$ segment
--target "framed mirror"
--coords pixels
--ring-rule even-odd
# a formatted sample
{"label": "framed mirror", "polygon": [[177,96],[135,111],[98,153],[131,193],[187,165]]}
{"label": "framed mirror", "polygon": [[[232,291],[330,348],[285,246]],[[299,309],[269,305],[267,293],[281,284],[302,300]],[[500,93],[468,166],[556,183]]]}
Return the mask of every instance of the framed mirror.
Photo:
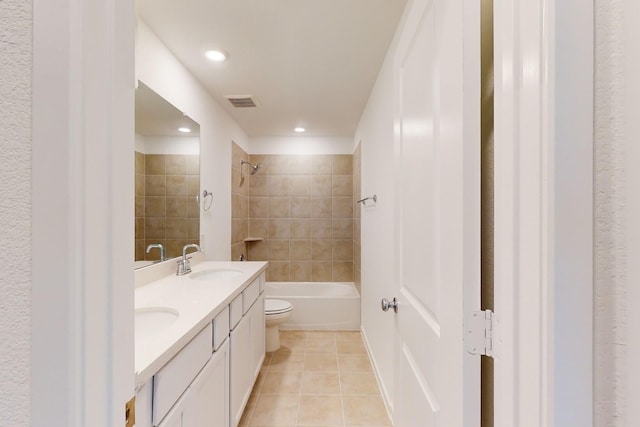
{"label": "framed mirror", "polygon": [[181,256],[183,246],[189,243],[199,243],[200,213],[200,205],[197,199],[199,193],[200,183],[199,171],[200,167],[199,154],[200,150],[199,125],[140,81],[135,96],[135,268],[143,267],[159,261]]}

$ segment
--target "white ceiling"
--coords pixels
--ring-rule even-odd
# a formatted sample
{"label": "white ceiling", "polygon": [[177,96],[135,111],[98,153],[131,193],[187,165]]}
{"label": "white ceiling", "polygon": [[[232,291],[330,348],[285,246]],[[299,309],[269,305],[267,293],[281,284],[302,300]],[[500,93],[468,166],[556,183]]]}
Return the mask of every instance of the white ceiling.
{"label": "white ceiling", "polygon": [[[135,93],[135,132],[144,136],[166,136],[189,137],[199,136],[199,125],[140,81]],[[191,128],[191,132],[184,133],[177,130],[181,127]]]}
{"label": "white ceiling", "polygon": [[[294,126],[305,126],[309,136],[352,136],[355,130],[407,0],[138,0],[138,14],[175,55],[224,107],[250,136],[292,136]],[[223,95],[254,95],[260,106],[250,109],[233,109]],[[225,63],[212,63],[203,57],[204,50],[222,48],[230,54]]]}

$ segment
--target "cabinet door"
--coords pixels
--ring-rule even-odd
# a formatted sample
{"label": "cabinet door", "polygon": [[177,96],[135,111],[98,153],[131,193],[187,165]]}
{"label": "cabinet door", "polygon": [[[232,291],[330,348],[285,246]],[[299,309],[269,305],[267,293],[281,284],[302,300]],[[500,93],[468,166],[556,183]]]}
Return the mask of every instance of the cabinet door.
{"label": "cabinet door", "polygon": [[186,399],[182,422],[182,427],[229,427],[229,352],[229,340],[226,340],[213,355],[207,364],[189,387],[188,394]]}
{"label": "cabinet door", "polygon": [[252,366],[251,331],[251,316],[245,315],[235,328],[231,331],[230,340],[230,402],[231,427],[236,427],[240,421],[246,400],[249,396],[253,373]]}
{"label": "cabinet door", "polygon": [[253,384],[258,375],[265,357],[265,321],[264,298],[264,294],[262,294],[254,304],[247,315],[250,317],[251,331],[251,350],[252,356],[251,365],[252,379],[251,383]]}
{"label": "cabinet door", "polygon": [[175,404],[169,411],[157,427],[183,427],[183,416],[185,411],[186,401],[188,394],[188,389],[185,393]]}

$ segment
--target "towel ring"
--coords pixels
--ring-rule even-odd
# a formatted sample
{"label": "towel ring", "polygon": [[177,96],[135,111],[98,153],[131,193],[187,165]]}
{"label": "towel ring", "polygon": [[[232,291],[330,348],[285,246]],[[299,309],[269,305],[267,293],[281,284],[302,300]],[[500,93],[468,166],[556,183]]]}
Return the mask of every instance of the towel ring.
{"label": "towel ring", "polygon": [[213,194],[205,189],[202,193],[202,204],[200,194],[196,194],[196,199],[200,208],[203,212],[205,212],[209,211],[213,202]]}

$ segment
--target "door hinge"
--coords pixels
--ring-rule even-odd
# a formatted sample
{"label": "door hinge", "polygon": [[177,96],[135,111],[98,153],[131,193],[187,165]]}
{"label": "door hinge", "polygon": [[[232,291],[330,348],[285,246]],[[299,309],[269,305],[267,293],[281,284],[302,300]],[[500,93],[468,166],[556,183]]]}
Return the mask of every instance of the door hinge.
{"label": "door hinge", "polygon": [[495,358],[496,354],[495,346],[497,341],[496,336],[496,331],[497,319],[495,314],[490,310],[484,310],[482,311],[473,311],[467,317],[465,323],[465,345],[466,349],[470,354],[477,355],[484,355]]}

